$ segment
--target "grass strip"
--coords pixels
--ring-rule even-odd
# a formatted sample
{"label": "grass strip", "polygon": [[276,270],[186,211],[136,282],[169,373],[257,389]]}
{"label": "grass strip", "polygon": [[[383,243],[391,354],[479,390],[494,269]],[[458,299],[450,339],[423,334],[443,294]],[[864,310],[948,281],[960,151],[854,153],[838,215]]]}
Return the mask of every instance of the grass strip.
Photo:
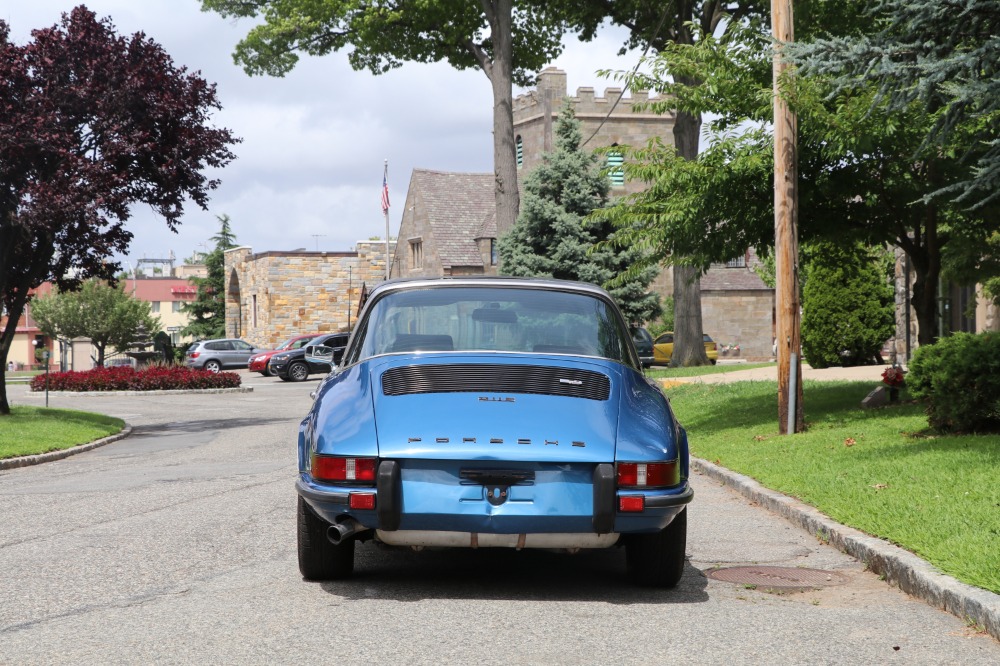
{"label": "grass strip", "polygon": [[841,523],[888,540],[912,552],[963,582],[1000,594],[1000,439],[1000,435],[936,436],[928,431],[922,405],[904,402],[875,409],[860,409],[860,402],[872,388],[871,382],[806,382],[802,385],[807,431],[790,436],[778,436],[777,383],[766,381],[677,385],[667,391],[680,421],[687,427],[693,455],[754,478],[763,485],[799,499]]}
{"label": "grass strip", "polygon": [[37,454],[69,448],[94,441],[121,431],[125,424],[121,419],[93,413],[79,411],[15,405],[11,407],[11,415],[0,417],[0,459]]}
{"label": "grass strip", "polygon": [[654,379],[666,379],[678,377],[689,377],[728,373],[764,367],[776,367],[776,363],[739,363],[737,364],[722,364],[676,368],[661,366],[646,369],[645,375]]}

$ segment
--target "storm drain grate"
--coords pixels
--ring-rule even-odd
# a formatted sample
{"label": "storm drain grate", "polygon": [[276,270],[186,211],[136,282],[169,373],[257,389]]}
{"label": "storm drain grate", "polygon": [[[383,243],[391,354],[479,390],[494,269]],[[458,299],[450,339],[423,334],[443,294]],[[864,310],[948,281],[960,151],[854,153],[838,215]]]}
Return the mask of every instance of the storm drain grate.
{"label": "storm drain grate", "polygon": [[779,590],[812,589],[845,584],[850,580],[847,576],[838,572],[805,568],[762,566],[739,566],[708,570],[706,574],[709,578],[720,581],[740,584],[766,590],[770,589]]}

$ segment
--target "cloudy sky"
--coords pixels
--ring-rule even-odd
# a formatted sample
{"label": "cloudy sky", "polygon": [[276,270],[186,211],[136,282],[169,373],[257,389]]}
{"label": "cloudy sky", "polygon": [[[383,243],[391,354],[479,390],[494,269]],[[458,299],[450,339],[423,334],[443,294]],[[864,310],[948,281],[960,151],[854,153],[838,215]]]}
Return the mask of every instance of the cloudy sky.
{"label": "cloudy sky", "polygon": [[[228,214],[239,243],[258,251],[299,249],[338,251],[351,249],[356,241],[386,234],[379,200],[384,160],[389,160],[390,235],[397,232],[411,171],[415,168],[477,172],[492,172],[492,101],[488,79],[479,70],[459,72],[444,64],[410,64],[381,76],[351,70],[343,53],[319,58],[305,56],[285,78],[249,77],[231,60],[232,49],[253,24],[249,21],[234,21],[200,11],[199,0],[87,0],[86,5],[100,17],[111,17],[120,35],[141,31],[162,45],[177,63],[217,84],[223,110],[215,115],[212,124],[229,128],[244,141],[233,148],[238,158],[215,176],[222,180],[206,211],[188,205],[178,235],[168,231],[163,221],[144,208],[135,208],[129,227],[135,235],[128,259],[164,258],[172,251],[179,261],[212,246],[210,239],[220,228],[216,216]],[[594,43],[582,44],[574,37],[567,37],[565,54],[551,64],[567,71],[569,92],[590,85],[599,94],[618,83],[597,77],[597,69],[625,70],[634,67],[639,55],[616,56],[625,34],[608,28]],[[15,43],[28,42],[31,29],[53,25],[74,5],[69,0],[2,0],[0,18],[8,22]]]}

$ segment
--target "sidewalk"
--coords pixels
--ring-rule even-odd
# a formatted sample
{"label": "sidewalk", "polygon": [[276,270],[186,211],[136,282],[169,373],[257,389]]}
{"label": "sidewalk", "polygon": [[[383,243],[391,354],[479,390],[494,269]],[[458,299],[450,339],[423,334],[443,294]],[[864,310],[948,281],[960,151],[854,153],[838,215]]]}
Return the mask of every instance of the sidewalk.
{"label": "sidewalk", "polygon": [[[881,384],[881,375],[889,365],[877,365],[849,367],[835,367],[823,369],[815,369],[806,364],[802,364],[802,380],[837,381],[869,381],[875,384]],[[694,383],[728,383],[742,381],[777,381],[777,371],[776,366],[772,366],[692,377],[686,377],[668,378],[660,381]]]}

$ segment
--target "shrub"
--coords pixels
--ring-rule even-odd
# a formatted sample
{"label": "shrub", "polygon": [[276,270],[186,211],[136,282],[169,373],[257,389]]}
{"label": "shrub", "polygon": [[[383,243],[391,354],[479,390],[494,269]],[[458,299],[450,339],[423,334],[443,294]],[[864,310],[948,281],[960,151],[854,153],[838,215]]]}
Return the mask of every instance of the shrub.
{"label": "shrub", "polygon": [[880,349],[894,331],[893,289],[886,274],[880,269],[876,252],[856,244],[831,243],[817,243],[811,247],[807,278],[803,290],[803,311],[801,329],[803,355],[813,368],[881,364]]}
{"label": "shrub", "polygon": [[934,344],[921,346],[914,353],[907,382],[911,395],[926,402],[929,426],[941,432],[1000,432],[1000,332],[978,334],[958,333],[939,340]]}
{"label": "shrub", "polygon": [[100,368],[84,371],[74,371],[45,375],[36,376],[31,383],[31,391],[45,391],[47,381],[49,390],[68,391],[142,391],[188,389],[234,388],[240,386],[241,380],[239,374],[228,372],[216,373],[173,365],[156,365],[137,370],[128,366]]}

